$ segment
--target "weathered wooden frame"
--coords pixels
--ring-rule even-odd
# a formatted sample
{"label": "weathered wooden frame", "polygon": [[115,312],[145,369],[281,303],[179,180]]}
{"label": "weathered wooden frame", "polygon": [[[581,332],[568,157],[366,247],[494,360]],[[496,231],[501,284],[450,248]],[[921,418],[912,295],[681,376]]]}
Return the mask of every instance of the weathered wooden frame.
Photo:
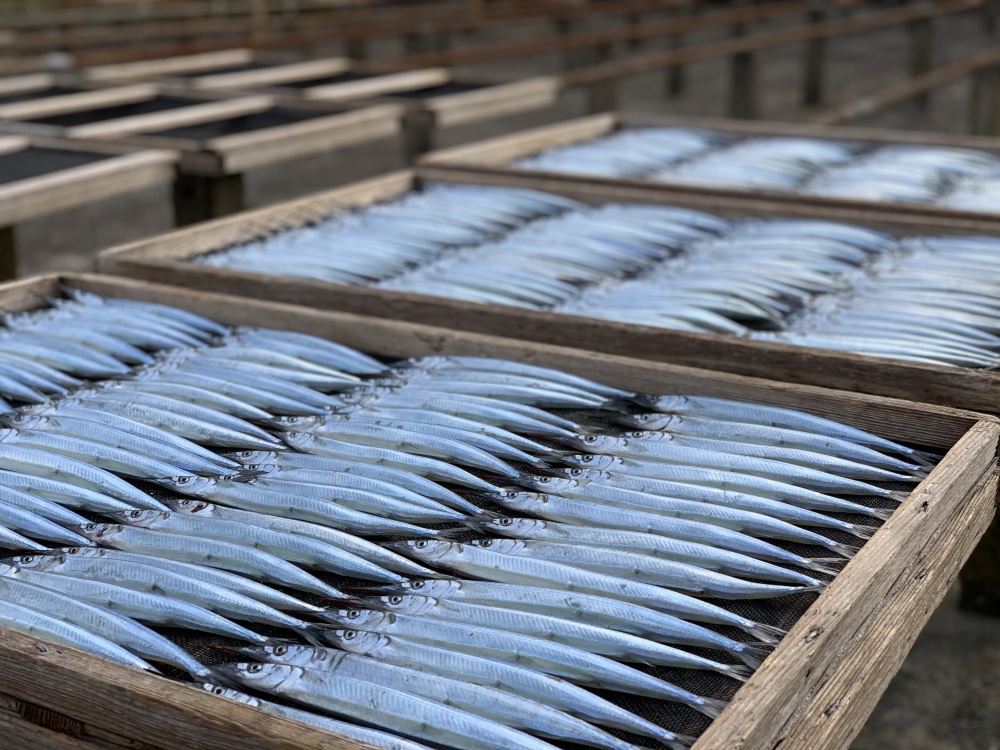
{"label": "weathered wooden frame", "polygon": [[907,144],[969,148],[1000,155],[1000,139],[984,137],[872,128],[836,127],[813,124],[766,122],[637,113],[607,113],[582,118],[430,153],[420,160],[420,165],[492,174],[531,174],[553,180],[583,181],[594,184],[640,187],[665,193],[686,193],[712,197],[756,196],[779,202],[862,211],[876,210],[902,216],[979,219],[1000,219],[1000,206],[996,214],[954,209],[942,206],[844,199],[774,191],[708,187],[674,184],[649,180],[574,175],[525,169],[509,165],[512,161],[558,147],[586,142],[625,128],[648,126],[672,126],[714,129],[737,136],[778,136],[819,138],[856,141],[873,144]]}
{"label": "weathered wooden frame", "polygon": [[808,217],[850,221],[885,231],[900,233],[1000,233],[1000,223],[882,215],[873,209],[866,212],[830,207],[804,206],[743,195],[707,199],[697,194],[666,193],[630,187],[534,178],[515,174],[487,175],[423,169],[416,172],[398,172],[331,191],[107,250],[98,256],[98,268],[103,272],[202,289],[383,317],[554,344],[569,342],[587,350],[834,388],[996,413],[1000,412],[1000,373],[944,366],[925,365],[875,357],[715,334],[700,334],[528,310],[511,306],[481,304],[412,293],[262,274],[190,263],[191,257],[258,239],[276,231],[301,226],[337,213],[388,200],[419,187],[426,180],[529,187],[555,192],[591,203],[627,201],[681,205],[729,216]]}
{"label": "weathered wooden frame", "polygon": [[[888,438],[948,449],[946,456],[813,604],[695,746],[695,750],[771,750],[780,742],[814,750],[846,747],[873,708],[890,675],[896,671],[921,627],[994,514],[996,456],[1000,424],[995,418],[946,408],[591,353],[578,350],[166,286],[106,276],[64,274],[36,278],[0,286],[0,311],[15,311],[39,306],[63,283],[100,294],[171,304],[232,324],[263,325],[321,335],[383,355],[400,357],[447,353],[496,356],[557,367],[631,389],[734,397],[807,410],[873,431]],[[352,750],[362,745],[152,676],[7,631],[0,631],[0,661],[5,677],[0,687],[0,727],[44,750],[114,750],[127,747],[143,750],[230,750],[233,746],[258,750]]]}

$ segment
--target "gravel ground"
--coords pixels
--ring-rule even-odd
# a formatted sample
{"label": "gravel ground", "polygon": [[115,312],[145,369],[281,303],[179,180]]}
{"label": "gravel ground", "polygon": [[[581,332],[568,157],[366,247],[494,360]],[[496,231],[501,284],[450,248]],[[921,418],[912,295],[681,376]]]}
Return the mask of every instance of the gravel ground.
{"label": "gravel ground", "polygon": [[[996,620],[958,611],[956,589],[936,612],[853,747],[857,750],[1000,750],[1000,629]],[[21,274],[90,269],[94,253],[109,246],[168,230],[172,220],[169,189],[148,189],[18,226]],[[331,155],[251,173],[246,180],[248,205],[259,206],[325,189],[402,167],[401,153],[397,142],[379,142]],[[902,78],[909,71],[908,38],[904,29],[893,29],[830,40],[827,102],[836,104]],[[711,61],[688,66],[686,95],[678,99],[666,99],[663,73],[636,76],[622,88],[622,109],[701,115],[724,115],[728,88],[727,61]],[[925,113],[908,104],[897,106],[857,124],[962,133],[966,127],[969,81],[959,81],[935,91]],[[763,118],[792,121],[805,119],[811,114],[800,107],[802,47],[787,47],[762,55]],[[585,101],[579,92],[568,92],[550,109],[445,132],[437,146],[452,145],[582,115]],[[955,60],[988,43],[978,14],[967,14],[937,21],[935,61]],[[506,62],[481,70],[511,76],[555,72],[562,61],[554,56]],[[501,38],[500,34],[456,40],[457,45],[466,46]],[[396,54],[395,42],[375,47],[375,56]],[[723,32],[696,35],[696,41],[724,37]],[[643,49],[653,50],[660,46],[650,42]]]}

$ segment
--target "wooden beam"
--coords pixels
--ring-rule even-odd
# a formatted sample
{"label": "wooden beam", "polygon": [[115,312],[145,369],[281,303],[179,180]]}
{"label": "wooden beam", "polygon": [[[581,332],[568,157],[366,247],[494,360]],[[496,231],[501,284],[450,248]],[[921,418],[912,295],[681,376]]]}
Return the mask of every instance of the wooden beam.
{"label": "wooden beam", "polygon": [[841,125],[882,110],[890,106],[924,95],[937,88],[958,79],[1000,64],[1000,46],[996,46],[907,79],[889,85],[818,114],[808,121],[820,125]]}

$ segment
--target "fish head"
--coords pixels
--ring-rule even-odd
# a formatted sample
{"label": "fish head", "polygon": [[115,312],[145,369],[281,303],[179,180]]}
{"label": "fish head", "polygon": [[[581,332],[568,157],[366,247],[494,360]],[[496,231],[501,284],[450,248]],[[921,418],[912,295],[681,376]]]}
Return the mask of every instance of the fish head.
{"label": "fish head", "polygon": [[282,430],[293,431],[305,431],[310,427],[314,427],[320,424],[320,418],[315,416],[280,416],[273,419],[274,424]]}
{"label": "fish head", "polygon": [[273,692],[287,681],[293,681],[302,677],[304,672],[301,668],[289,665],[253,662],[221,665],[213,668],[216,673],[223,677],[250,688],[264,692]]}
{"label": "fish head", "polygon": [[394,619],[393,615],[375,610],[365,609],[343,609],[336,612],[328,611],[324,614],[324,618],[331,621],[340,626],[348,628],[366,630],[373,630],[383,625],[390,625]]}
{"label": "fish head", "polygon": [[[81,535],[95,542],[110,541],[116,535],[124,532],[124,527],[122,524],[104,523],[88,523],[71,529]],[[158,514],[161,512],[155,511],[150,511]],[[148,512],[146,511],[136,511],[139,512]]]}
{"label": "fish head", "polygon": [[183,475],[181,476],[161,478],[152,480],[158,485],[174,491],[180,494],[196,496],[210,492],[214,488],[217,478],[215,477],[204,477],[192,475]]}
{"label": "fish head", "polygon": [[278,453],[275,451],[264,451],[244,450],[225,453],[224,457],[246,466],[247,465],[267,463],[278,460]]}
{"label": "fish head", "polygon": [[111,518],[119,523],[146,528],[150,528],[154,526],[159,522],[164,520],[170,517],[170,512],[163,511],[134,509],[132,510],[115,512],[106,514]]}
{"label": "fish head", "polygon": [[503,535],[518,538],[531,537],[534,532],[544,529],[547,525],[545,521],[537,519],[525,518],[515,518],[503,517],[501,518],[491,519],[488,523],[488,527],[492,530]]}
{"label": "fish head", "polygon": [[40,429],[49,425],[54,421],[51,417],[33,414],[17,413],[8,413],[0,417],[0,423],[10,427],[22,429]]}
{"label": "fish head", "polygon": [[389,646],[390,638],[373,632],[360,631],[351,629],[339,629],[325,632],[325,636],[332,644],[346,652],[371,656],[377,654],[380,649]]}
{"label": "fish head", "polygon": [[546,502],[547,498],[545,494],[512,489],[507,489],[490,496],[494,501],[508,509],[524,511],[530,511],[540,503]]}
{"label": "fish head", "polygon": [[650,442],[670,442],[674,440],[674,435],[665,432],[655,431],[633,431],[631,432],[626,432],[623,437],[633,440],[640,440]]}
{"label": "fish head", "polygon": [[450,595],[458,591],[461,587],[461,582],[452,580],[438,579],[433,580],[413,581],[400,583],[397,588],[406,593],[418,594],[431,598],[446,598]]}
{"label": "fish head", "polygon": [[685,396],[673,395],[660,395],[640,394],[633,397],[633,401],[641,407],[648,408],[661,413],[678,413],[684,410],[688,400]]}
{"label": "fish head", "polygon": [[216,507],[212,504],[202,500],[186,498],[180,499],[168,498],[163,501],[172,511],[189,515],[193,515],[206,518],[213,518]]}
{"label": "fish head", "polygon": [[390,543],[385,545],[388,549],[423,560],[439,560],[455,549],[455,543],[439,540],[420,539]]}
{"label": "fish head", "polygon": [[280,439],[293,448],[301,449],[313,442],[315,438],[312,434],[304,432],[292,432],[280,432],[276,434]]}
{"label": "fish head", "polygon": [[575,449],[599,454],[608,453],[613,453],[624,446],[624,441],[619,437],[607,435],[575,435],[564,439],[565,443]]}
{"label": "fish head", "polygon": [[231,688],[227,688],[209,683],[203,683],[200,687],[204,690],[210,692],[215,695],[233,700],[251,706],[259,706],[261,702],[259,699]]}
{"label": "fish head", "polygon": [[518,553],[524,546],[524,541],[516,539],[486,539],[484,540],[475,540],[467,543],[469,546],[476,547],[498,553],[505,554]]}
{"label": "fish head", "polygon": [[620,458],[611,455],[583,453],[585,454],[575,454],[563,456],[562,460],[574,468],[591,469],[601,471],[609,469],[621,462]]}
{"label": "fish head", "polygon": [[66,559],[65,555],[57,554],[26,554],[15,556],[12,560],[12,567],[28,569],[39,571],[50,570],[58,568]]}
{"label": "fish head", "polygon": [[410,615],[419,615],[433,608],[438,602],[429,596],[419,595],[396,595],[383,596],[378,598],[379,606],[386,611]]}
{"label": "fish head", "polygon": [[270,646],[241,648],[238,652],[250,655],[259,660],[264,662],[311,668],[328,668],[335,665],[342,658],[343,654],[329,649],[293,644],[279,644]]}
{"label": "fish head", "polygon": [[244,470],[247,472],[252,472],[257,475],[270,475],[280,473],[281,467],[275,463],[261,463],[257,464],[244,464]]}
{"label": "fish head", "polygon": [[75,546],[61,549],[61,553],[67,557],[86,558],[97,558],[106,556],[107,550],[94,547],[83,547]]}
{"label": "fish head", "polygon": [[516,480],[521,484],[540,493],[547,493],[555,495],[572,490],[580,484],[568,475],[560,476],[540,476],[522,475]]}
{"label": "fish head", "polygon": [[597,483],[605,481],[608,477],[607,473],[599,469],[579,468],[577,467],[566,470],[566,475],[575,481],[580,485],[584,485],[593,482]]}
{"label": "fish head", "polygon": [[619,424],[644,430],[666,430],[681,424],[682,418],[678,416],[655,413],[641,413],[621,416],[615,419]]}

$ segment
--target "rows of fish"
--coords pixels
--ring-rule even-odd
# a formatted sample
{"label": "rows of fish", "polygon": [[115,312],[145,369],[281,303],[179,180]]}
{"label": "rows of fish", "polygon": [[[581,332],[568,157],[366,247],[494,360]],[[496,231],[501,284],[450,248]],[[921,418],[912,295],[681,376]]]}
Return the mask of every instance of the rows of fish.
{"label": "rows of fish", "polygon": [[995,212],[1000,200],[1000,157],[987,152],[959,148],[916,145],[872,146],[856,142],[803,137],[736,137],[714,130],[676,127],[645,127],[623,130],[589,142],[561,147],[513,162],[516,167],[550,172],[638,179],[701,186],[802,193],[846,199],[946,205],[958,209]]}
{"label": "rows of fish", "polygon": [[777,407],[707,397],[635,394],[554,369],[490,358],[442,356],[386,363],[332,342],[288,331],[225,327],[180,309],[68,291],[44,310],[8,315],[0,350],[0,392],[9,402],[0,419],[0,545],[12,552],[0,565],[0,624],[137,668],[187,677],[214,693],[387,748],[551,748],[555,742],[618,750],[653,745],[685,748],[692,739],[621,704],[668,701],[694,716],[716,717],[726,702],[685,688],[683,675],[714,675],[728,696],[764,659],[784,631],[747,615],[736,602],[781,602],[820,590],[933,465],[934,456],[831,420]]}
{"label": "rows of fish", "polygon": [[[983,237],[898,238],[862,227],[817,220],[732,220],[693,210],[661,206],[612,204],[594,208],[546,193],[490,187],[437,186],[345,219],[280,234],[257,243],[204,256],[203,262],[277,274],[291,274],[482,303],[494,303],[649,326],[754,337],[927,363],[984,368],[996,367],[1000,350],[1000,313],[994,300],[999,240]],[[367,227],[383,254],[335,251],[342,240],[353,242],[355,225]],[[464,211],[442,210],[445,203],[462,204]]]}

